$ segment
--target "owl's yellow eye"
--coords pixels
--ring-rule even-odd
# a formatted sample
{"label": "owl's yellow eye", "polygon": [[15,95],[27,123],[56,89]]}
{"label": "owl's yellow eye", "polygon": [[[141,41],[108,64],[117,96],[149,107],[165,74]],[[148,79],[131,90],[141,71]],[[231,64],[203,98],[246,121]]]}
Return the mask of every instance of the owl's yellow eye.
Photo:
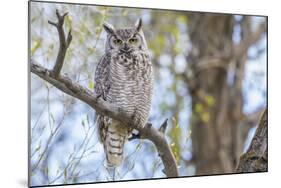
{"label": "owl's yellow eye", "polygon": [[136,44],[138,40],[136,39],[138,38],[131,38],[130,40],[129,38],[129,43],[134,44],[135,42]]}
{"label": "owl's yellow eye", "polygon": [[121,45],[122,44],[122,40],[118,39],[115,39],[113,42],[118,45]]}

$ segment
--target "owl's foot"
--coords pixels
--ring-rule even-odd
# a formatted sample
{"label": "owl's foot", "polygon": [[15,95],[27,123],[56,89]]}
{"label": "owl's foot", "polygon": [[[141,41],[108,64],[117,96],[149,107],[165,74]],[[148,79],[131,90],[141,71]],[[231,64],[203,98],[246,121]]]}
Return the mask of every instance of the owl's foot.
{"label": "owl's foot", "polygon": [[140,127],[136,129],[133,129],[139,132],[136,133],[132,132],[131,137],[128,138],[129,141],[136,139],[142,139],[142,137],[139,130],[143,129],[144,127],[147,126],[145,127],[149,129],[150,127],[151,129],[152,124],[149,122],[146,124],[145,125],[145,126],[138,126]]}
{"label": "owl's foot", "polygon": [[127,139],[130,141],[136,139],[140,139],[141,138],[140,133],[132,133],[132,136]]}
{"label": "owl's foot", "polygon": [[105,100],[106,102],[106,96],[104,91],[103,89],[102,95],[101,95],[104,101]]}
{"label": "owl's foot", "polygon": [[98,94],[97,95],[96,93],[94,97],[98,99],[98,98],[102,97],[104,101],[105,100],[106,102],[106,98],[104,93],[103,92]]}

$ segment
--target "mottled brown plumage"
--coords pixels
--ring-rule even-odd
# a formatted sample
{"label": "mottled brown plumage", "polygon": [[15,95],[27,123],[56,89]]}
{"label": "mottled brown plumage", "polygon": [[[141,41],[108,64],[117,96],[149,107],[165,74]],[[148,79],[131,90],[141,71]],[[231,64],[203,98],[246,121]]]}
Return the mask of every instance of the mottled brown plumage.
{"label": "mottled brown plumage", "polygon": [[[152,92],[153,88],[153,76],[152,67],[144,35],[141,28],[142,24],[141,20],[138,20],[133,28],[115,29],[112,25],[105,23],[104,28],[107,33],[107,37],[105,53],[98,64],[95,73],[95,88],[94,86],[95,95],[120,107],[132,117],[132,123],[141,129],[147,122],[151,105]],[[101,142],[103,143],[107,161],[107,165],[110,167],[118,167],[122,162],[124,145],[132,131],[132,128],[125,126],[120,122],[111,118],[97,114],[97,123]]]}

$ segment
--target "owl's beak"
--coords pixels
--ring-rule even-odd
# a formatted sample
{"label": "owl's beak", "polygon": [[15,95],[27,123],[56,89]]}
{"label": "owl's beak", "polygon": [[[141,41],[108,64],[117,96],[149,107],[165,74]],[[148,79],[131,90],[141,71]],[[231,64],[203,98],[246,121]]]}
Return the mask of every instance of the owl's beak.
{"label": "owl's beak", "polygon": [[132,51],[132,50],[127,44],[126,42],[123,47],[124,48],[119,49],[124,53],[128,53]]}

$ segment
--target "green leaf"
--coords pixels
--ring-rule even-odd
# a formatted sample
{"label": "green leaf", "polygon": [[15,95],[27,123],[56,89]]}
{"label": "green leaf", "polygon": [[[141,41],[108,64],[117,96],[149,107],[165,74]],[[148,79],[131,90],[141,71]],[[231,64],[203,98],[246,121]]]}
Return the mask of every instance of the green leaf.
{"label": "green leaf", "polygon": [[41,41],[43,40],[39,39],[37,40],[35,40],[32,44],[31,51],[31,55],[35,55],[34,54],[37,50],[37,49],[41,47]]}
{"label": "green leaf", "polygon": [[65,18],[65,24],[67,27],[68,28],[72,28],[72,17],[69,15],[68,14]]}
{"label": "green leaf", "polygon": [[210,116],[208,112],[204,112],[201,117],[204,123],[208,123],[210,119]]}
{"label": "green leaf", "polygon": [[173,117],[172,120],[173,125],[168,133],[171,138],[172,142],[170,146],[171,146],[171,149],[176,159],[177,163],[179,163],[180,159],[181,146],[180,144],[182,135],[182,131],[181,127],[178,122],[177,118]]}
{"label": "green leaf", "polygon": [[47,174],[48,176],[49,170],[47,166],[45,169],[45,174]]}
{"label": "green leaf", "polygon": [[209,95],[208,94],[205,98],[206,102],[209,106],[213,106],[215,104],[215,100],[213,96]]}
{"label": "green leaf", "polygon": [[200,113],[203,112],[203,105],[200,103],[196,103],[195,106],[195,111],[196,113]]}
{"label": "green leaf", "polygon": [[91,79],[88,84],[89,88],[92,89],[94,88],[94,83]]}
{"label": "green leaf", "polygon": [[64,177],[67,178],[67,169],[65,169],[64,172]]}
{"label": "green leaf", "polygon": [[183,15],[179,15],[181,16],[178,16],[178,21],[185,24],[187,23],[187,17]]}

